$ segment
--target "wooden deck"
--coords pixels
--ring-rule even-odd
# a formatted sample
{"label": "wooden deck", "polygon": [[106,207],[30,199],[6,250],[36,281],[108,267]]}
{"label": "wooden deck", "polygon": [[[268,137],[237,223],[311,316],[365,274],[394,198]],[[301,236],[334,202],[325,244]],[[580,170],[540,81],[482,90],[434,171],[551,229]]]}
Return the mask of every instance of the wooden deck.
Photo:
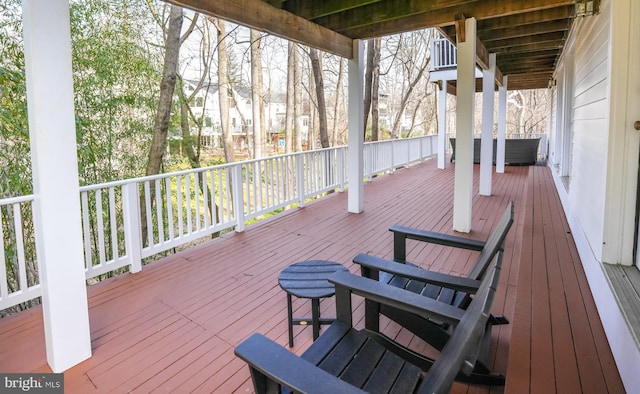
{"label": "wooden deck", "polygon": [[[244,233],[231,233],[148,265],[141,273],[121,276],[88,288],[93,357],[64,373],[66,393],[147,392],[249,393],[253,391],[246,365],[232,354],[235,346],[253,332],[261,332],[287,347],[286,296],[276,283],[279,272],[290,263],[308,259],[336,260],[357,273],[350,259],[361,251],[385,257],[392,256],[392,235],[386,230],[394,223],[451,233],[453,169],[436,170],[434,160],[375,180],[365,185],[365,213],[347,213],[347,193],[335,194],[247,228]],[[623,389],[548,168],[534,165],[530,167],[507,167],[507,174],[493,174],[493,197],[474,196],[472,238],[486,239],[509,199],[516,203],[515,223],[507,239],[505,259],[494,310],[510,318],[511,324],[494,329],[494,368],[507,374],[506,387],[465,386],[456,382],[453,392],[562,393],[624,393]],[[21,372],[47,371],[40,307],[0,320],[0,372]],[[473,253],[416,243],[409,244],[407,257],[427,268],[463,275],[473,262]],[[311,342],[312,328],[295,326],[295,352],[301,353]],[[384,329],[421,351],[425,346],[392,323]],[[310,302],[294,299],[294,316],[310,315]],[[322,302],[323,317],[333,315],[332,299]]]}

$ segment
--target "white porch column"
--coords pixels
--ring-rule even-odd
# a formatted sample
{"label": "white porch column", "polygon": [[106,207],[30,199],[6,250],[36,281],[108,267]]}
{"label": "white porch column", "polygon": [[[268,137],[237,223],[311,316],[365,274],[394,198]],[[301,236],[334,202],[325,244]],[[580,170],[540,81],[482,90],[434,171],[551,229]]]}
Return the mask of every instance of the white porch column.
{"label": "white porch column", "polygon": [[364,43],[359,40],[354,40],[354,55],[353,59],[349,59],[348,66],[348,109],[349,107],[348,121],[348,212],[355,213],[361,213],[364,209],[364,197],[363,193],[364,183],[364,160],[363,156],[364,136],[364,60]]}
{"label": "white porch column", "polygon": [[475,84],[476,52],[476,18],[465,19],[465,41],[457,43],[457,63],[458,77],[457,81],[456,138],[455,167],[453,220],[453,230],[461,232],[471,232],[473,185],[473,135],[475,119]]}
{"label": "white porch column", "polygon": [[495,87],[496,53],[489,54],[489,68],[483,71],[483,87],[482,120],[481,149],[480,162],[479,194],[485,196],[490,196],[492,193],[493,152],[494,101],[495,95],[494,85]]}
{"label": "white porch column", "polygon": [[506,123],[507,101],[508,76],[503,76],[503,84],[499,87],[498,112],[498,130],[497,141],[496,164],[496,173],[504,173],[505,169],[505,157]]}
{"label": "white porch column", "polygon": [[87,296],[85,281],[79,194],[71,55],[69,0],[23,0],[24,42],[28,112],[34,192],[35,196],[34,220],[41,282],[43,293],[42,300],[47,359],[53,372],[61,372],[90,357],[91,349]]}
{"label": "white porch column", "polygon": [[446,169],[446,149],[447,143],[446,116],[447,84],[447,80],[440,80],[439,83],[440,88],[437,101],[438,109],[438,124],[437,155],[437,168],[442,169]]}

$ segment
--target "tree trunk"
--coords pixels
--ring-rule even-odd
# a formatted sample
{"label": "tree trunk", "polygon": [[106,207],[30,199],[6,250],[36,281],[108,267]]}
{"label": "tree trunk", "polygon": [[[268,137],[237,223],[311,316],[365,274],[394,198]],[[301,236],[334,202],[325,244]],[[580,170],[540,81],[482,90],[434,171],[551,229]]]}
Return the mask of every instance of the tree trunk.
{"label": "tree trunk", "polygon": [[261,40],[261,32],[251,28],[250,33],[251,61],[251,79],[252,101],[252,115],[253,143],[253,158],[259,158],[263,157],[264,145],[264,133],[262,123],[262,119],[264,115],[263,104],[263,84],[262,71],[261,50],[260,46]]}
{"label": "tree trunk", "polygon": [[154,125],[153,135],[146,172],[146,175],[153,175],[159,173],[166,148],[167,138],[173,95],[175,89],[177,68],[180,45],[180,36],[182,24],[182,8],[177,6],[172,5],[169,18],[169,24],[165,49],[165,57],[163,69],[163,74],[161,82],[158,109]]}
{"label": "tree trunk", "polygon": [[319,51],[312,48],[310,51],[310,56],[313,72],[315,84],[315,88],[317,99],[317,106],[319,126],[320,143],[322,148],[327,148],[330,146],[329,141],[327,125],[327,120],[326,107],[324,93],[324,87],[322,63]]}
{"label": "tree trunk", "polygon": [[405,110],[410,99],[414,89],[421,79],[426,69],[428,62],[428,60],[422,67],[419,71],[416,77],[409,85],[409,87],[402,100],[401,105],[398,111],[398,115],[394,123],[391,133],[391,138],[396,139],[400,138],[400,127]]}
{"label": "tree trunk", "polygon": [[374,43],[374,38],[368,40],[367,45],[367,54],[365,75],[364,98],[364,126],[363,135],[366,139],[368,119],[371,108],[372,94],[372,84],[374,53],[375,48]]}
{"label": "tree trunk", "polygon": [[336,93],[334,107],[334,118],[332,134],[331,138],[331,142],[332,146],[338,146],[338,126],[340,119],[340,104],[341,100],[344,81],[344,63],[343,59],[339,59],[339,65],[338,78],[336,88]]}
{"label": "tree trunk", "polygon": [[285,153],[291,153],[292,151],[294,117],[295,97],[294,93],[295,89],[294,79],[295,77],[294,52],[297,51],[295,43],[289,41],[288,46],[287,80],[287,85],[286,100],[287,100],[285,120]]}
{"label": "tree trunk", "polygon": [[[185,154],[189,160],[192,168],[200,168],[199,148],[197,153],[194,149],[194,138],[191,134],[189,126],[189,114],[188,103],[182,100],[180,102],[180,121],[182,136],[182,143]],[[201,134],[202,124],[198,124],[198,132],[197,139],[198,141]]]}
{"label": "tree trunk", "polygon": [[380,66],[381,38],[373,38],[373,56],[371,82],[371,116],[372,120],[371,135],[371,141],[379,141],[379,90]]}
{"label": "tree trunk", "polygon": [[229,99],[231,88],[229,81],[228,68],[228,60],[227,49],[225,39],[226,34],[225,21],[218,19],[211,20],[216,25],[218,40],[218,87],[221,127],[224,140],[224,149],[225,159],[227,163],[231,163],[235,161],[235,153],[232,132],[229,126]]}
{"label": "tree trunk", "polygon": [[297,46],[293,52],[294,75],[295,85],[294,89],[295,103],[294,107],[295,129],[294,135],[295,141],[295,151],[300,152],[303,150],[302,139],[302,132],[303,126],[302,117],[303,113],[302,92],[302,71],[299,62],[299,52]]}

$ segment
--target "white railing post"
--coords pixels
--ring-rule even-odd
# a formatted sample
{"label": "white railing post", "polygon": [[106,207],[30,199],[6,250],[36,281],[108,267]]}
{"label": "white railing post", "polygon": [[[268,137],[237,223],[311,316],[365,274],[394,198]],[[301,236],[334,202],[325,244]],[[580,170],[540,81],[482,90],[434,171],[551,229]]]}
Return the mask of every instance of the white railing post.
{"label": "white railing post", "polygon": [[406,145],[407,157],[406,166],[407,168],[410,167],[411,159],[411,144],[409,140],[406,140]]}
{"label": "white railing post", "polygon": [[394,139],[392,140],[391,141],[391,155],[390,153],[391,159],[391,163],[389,171],[392,173],[395,171],[395,156],[396,144],[398,140]]}
{"label": "white railing post", "polygon": [[125,246],[126,250],[125,252],[129,260],[129,273],[136,273],[142,271],[142,243],[141,239],[142,235],[140,209],[138,182],[132,182],[122,186],[122,202]]}
{"label": "white railing post", "polygon": [[233,210],[236,223],[236,232],[243,232],[245,227],[244,221],[244,194],[243,190],[242,169],[242,164],[238,164],[233,166],[231,171],[233,175],[232,183],[231,183],[233,199]]}
{"label": "white railing post", "polygon": [[305,196],[304,189],[305,191],[304,172],[304,165],[305,155],[302,153],[296,156],[296,181],[298,196],[298,203],[301,208],[305,205]]}
{"label": "white railing post", "polygon": [[338,177],[338,181],[339,191],[343,192],[345,188],[345,166],[344,153],[343,148],[336,148],[336,153]]}

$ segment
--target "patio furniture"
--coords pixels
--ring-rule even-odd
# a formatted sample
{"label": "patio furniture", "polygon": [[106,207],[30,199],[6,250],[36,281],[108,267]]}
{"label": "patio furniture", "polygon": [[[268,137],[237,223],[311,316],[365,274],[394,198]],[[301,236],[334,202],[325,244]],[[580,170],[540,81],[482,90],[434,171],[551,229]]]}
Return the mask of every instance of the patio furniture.
{"label": "patio furniture", "polygon": [[[485,277],[468,309],[463,310],[369,279],[344,272],[335,274],[330,280],[336,285],[337,320],[299,357],[259,333],[254,334],[235,348],[235,354],[248,363],[256,393],[277,393],[289,390],[302,393],[360,393],[365,392],[448,393],[456,377],[467,375],[471,372],[481,345],[499,277],[499,260],[495,259],[495,263]],[[445,321],[457,327],[451,338],[434,363],[411,351],[388,337],[367,327],[359,331],[353,328],[352,305],[352,293],[364,297],[367,304],[388,305],[429,318]],[[366,316],[365,322],[373,321],[377,316]]]}
{"label": "patio furniture", "polygon": [[[283,270],[280,274],[278,280],[279,285],[287,294],[287,302],[289,342],[290,347],[294,347],[293,332],[293,325],[301,325],[305,326],[311,324],[313,328],[313,339],[316,340],[319,335],[320,325],[331,324],[335,319],[320,318],[320,299],[330,297],[334,295],[334,286],[328,281],[328,277],[334,273],[340,271],[348,271],[345,267],[336,262],[324,260],[309,260],[292,264]],[[311,299],[312,318],[293,318],[292,296]]]}
{"label": "patio furniture", "polygon": [[[540,138],[527,138],[523,139],[505,139],[505,164],[512,165],[534,165],[537,160],[538,150]],[[479,165],[480,159],[481,139],[475,137],[474,142],[474,163]],[[456,138],[450,138],[450,142],[453,152],[450,158],[450,162],[455,162]],[[496,165],[497,140],[493,138],[493,164]]]}
{"label": "patio furniture", "polygon": [[[393,226],[389,229],[394,232],[394,260],[389,260],[366,254],[358,254],[353,261],[361,266],[362,275],[379,281],[455,307],[464,309],[468,307],[491,261],[495,259],[501,264],[504,241],[513,222],[514,209],[513,202],[510,202],[494,230],[486,242],[479,241],[455,236],[399,226]],[[406,239],[422,241],[452,247],[463,248],[480,252],[471,271],[466,278],[427,270],[406,261]],[[413,313],[390,306],[381,305],[380,313],[395,321],[439,350],[444,348],[453,333],[451,325],[444,321],[432,318],[426,319]],[[507,324],[508,320],[503,316],[491,316],[489,320],[488,334],[484,341],[471,382],[490,384],[504,384],[504,376],[491,370],[488,366],[489,362],[491,338],[490,325]],[[367,310],[367,316],[373,316],[377,311]],[[366,309],[377,308],[373,305],[366,305]],[[370,322],[371,327],[376,322]]]}

